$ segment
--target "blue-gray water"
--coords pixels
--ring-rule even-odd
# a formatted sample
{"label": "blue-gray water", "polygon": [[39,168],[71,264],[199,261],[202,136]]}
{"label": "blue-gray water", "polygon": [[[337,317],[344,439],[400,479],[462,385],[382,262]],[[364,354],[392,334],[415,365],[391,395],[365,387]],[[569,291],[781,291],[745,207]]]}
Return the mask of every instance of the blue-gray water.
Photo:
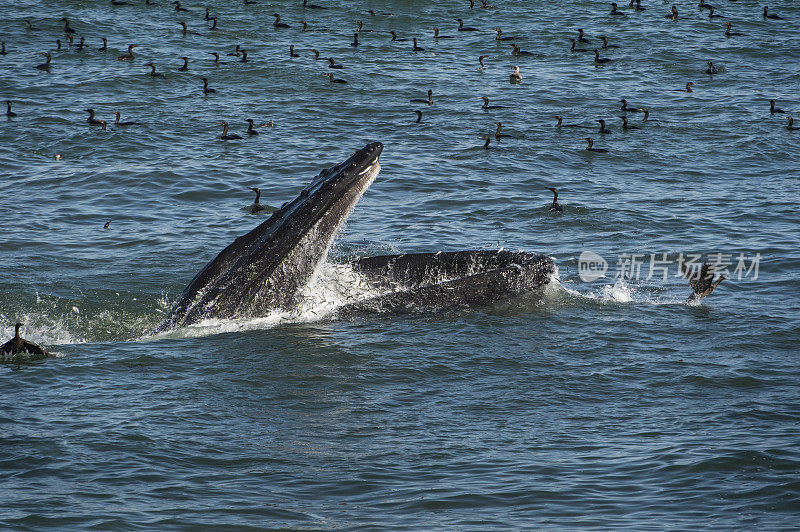
{"label": "blue-gray water", "polygon": [[[679,20],[666,20],[669,3],[645,0],[643,13],[612,18],[607,2],[494,1],[497,9],[469,9],[468,1],[369,3],[311,0],[329,10],[302,9],[299,2],[208,2],[220,28],[211,33],[200,3],[185,1],[192,13],[178,14],[167,4],[111,7],[107,2],[1,0],[0,30],[9,55],[0,56],[0,100],[11,99],[18,117],[0,120],[0,319],[4,338],[22,320],[24,336],[61,355],[42,364],[0,369],[0,527],[12,529],[185,529],[198,528],[403,529],[636,528],[793,529],[800,518],[800,372],[797,365],[800,319],[799,133],[787,131],[785,115],[769,113],[769,99],[800,121],[800,5],[790,0],[769,3],[786,21],[764,20],[757,2],[712,0],[724,18],[711,22],[694,1],[678,1]],[[369,139],[385,143],[381,173],[354,211],[331,253],[331,263],[366,254],[503,247],[548,253],[556,259],[561,278],[540,297],[454,314],[375,315],[217,322],[156,338],[148,336],[195,273],[228,243],[266,218],[245,213],[256,185],[272,207],[291,199],[323,167],[340,161]],[[676,273],[680,255],[725,253],[732,277],[699,305],[685,304],[690,288]],[[621,48],[601,51],[614,62],[597,68],[589,55],[567,51],[580,26],[598,47],[601,33]],[[607,277],[585,282],[578,276],[578,256],[590,250],[610,262]],[[85,123],[89,106],[110,123],[115,110],[143,125],[102,131]],[[241,135],[248,117],[263,125],[258,137],[223,143],[217,123],[225,119]],[[650,120],[628,113],[638,130],[621,130],[619,99],[650,110]],[[516,58],[494,39],[494,26],[536,55]],[[643,256],[639,278],[613,279],[632,253]],[[82,53],[66,46],[62,17],[89,43]],[[493,133],[497,119],[513,135],[482,150],[479,135]],[[558,186],[564,214],[550,214],[547,186]],[[311,47],[347,66],[334,72],[312,58]],[[669,276],[649,275],[651,254],[666,261]],[[417,36],[424,51],[413,53],[410,41],[390,43],[390,28],[402,38]],[[249,50],[247,64],[225,55],[238,44]],[[365,22],[360,47],[350,47],[356,19]],[[133,62],[118,62],[130,42],[140,44]],[[747,268],[760,256],[758,273],[735,271],[740,253]],[[554,114],[588,129],[554,128]],[[51,72],[35,69],[48,49],[53,55]],[[146,62],[153,61],[167,79],[150,79]],[[610,153],[585,152],[586,135]],[[330,70],[350,83],[339,87],[322,77]],[[507,76],[519,64],[524,82],[512,86]],[[435,105],[411,104],[432,88]],[[272,13],[280,13],[291,29],[274,29]],[[506,109],[481,111],[481,95]],[[482,31],[456,32],[454,17]],[[597,118],[606,119],[613,134],[597,134]],[[455,39],[432,40],[432,25]],[[724,38],[724,21],[743,36]],[[180,35],[179,20],[201,35]],[[203,75],[217,94],[202,94]],[[222,53],[224,64],[212,64],[210,51]],[[704,75],[708,59],[721,73]],[[693,80],[694,93],[676,92]],[[178,72],[183,54],[191,70]],[[110,50],[96,51],[106,35]],[[290,43],[302,56],[289,58]]]}

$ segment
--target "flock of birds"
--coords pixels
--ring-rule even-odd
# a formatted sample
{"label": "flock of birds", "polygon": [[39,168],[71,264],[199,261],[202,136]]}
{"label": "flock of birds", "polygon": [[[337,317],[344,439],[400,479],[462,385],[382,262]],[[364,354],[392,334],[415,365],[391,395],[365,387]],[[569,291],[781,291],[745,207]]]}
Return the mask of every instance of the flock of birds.
{"label": "flock of birds", "polygon": [[[613,62],[615,58],[599,55],[610,53],[621,46],[610,43],[606,35],[591,37],[578,27],[576,36],[570,39],[569,54],[593,54],[593,63],[599,68]],[[519,58],[539,55],[523,49],[515,42],[515,36],[504,34],[501,28],[478,28],[464,24],[463,18],[455,18],[454,36],[442,34],[439,27],[431,27],[433,43],[438,43],[440,39],[456,39],[459,34],[467,33],[494,32],[494,43],[509,45],[511,57]],[[55,40],[55,50],[40,52],[46,60],[33,68],[49,73],[55,64],[52,53],[71,48],[81,52],[90,48],[82,34],[76,41],[77,32],[68,18],[64,16],[62,29]],[[619,111],[622,131],[628,132],[646,127],[650,112],[646,108],[630,105],[623,97]],[[705,264],[700,272],[685,272],[693,289],[690,300],[707,296],[724,278],[713,279],[713,268]],[[272,120],[257,126],[252,118],[243,120],[249,125],[243,135],[229,132],[229,123],[222,119],[218,123],[222,130],[219,138],[223,141],[232,141],[258,135],[257,127],[275,125]],[[83,111],[88,113],[87,124],[106,130],[110,125],[117,129],[140,125],[138,121],[122,121],[120,111],[108,113],[116,118],[113,123],[97,118],[94,108],[88,108]],[[0,353],[4,354],[27,350],[33,354],[42,349],[18,337],[21,324],[17,324],[15,338],[3,345]],[[646,11],[639,0],[630,0],[628,12],[623,11],[614,1],[610,5],[609,17],[621,17],[634,16]],[[311,59],[327,64],[327,68],[338,73],[347,68],[333,57],[323,57],[317,48],[310,48]],[[485,149],[491,148],[491,141],[514,136],[502,132],[502,123],[494,120],[495,133],[480,135]],[[238,43],[226,56],[231,60],[246,63],[257,60]],[[127,44],[126,52],[116,57],[119,62],[135,63],[138,57],[135,51],[139,44]],[[702,14],[706,9],[709,20],[724,19],[715,6],[699,0],[698,9]],[[378,32],[364,28],[363,21],[357,21],[350,46],[355,48],[362,44],[359,39],[360,34]],[[153,60],[142,64],[146,69],[143,75],[158,80],[167,78],[166,74],[158,71]],[[552,115],[557,129],[581,129],[590,127],[582,124],[565,123],[562,115]],[[206,8],[202,20],[211,24],[206,30],[213,32],[218,30],[219,16],[211,13],[211,8]],[[800,128],[794,126],[793,118],[776,106],[775,100],[770,98],[770,114],[787,115],[789,132]],[[424,105],[431,109],[435,104],[433,90],[429,88],[426,98],[412,98],[409,103]],[[596,147],[592,136],[583,136],[588,153],[608,153],[608,148]],[[523,83],[523,74],[519,66],[514,66],[508,78],[511,84]],[[194,13],[176,0],[169,4],[176,14],[189,16]],[[558,190],[552,187],[547,187],[553,194],[553,200],[549,207],[551,212],[562,212],[563,208],[558,202]],[[272,26],[278,31],[289,29],[290,25],[283,21],[280,14],[274,12]],[[268,209],[259,203],[260,189],[252,188],[256,195],[255,202],[247,210],[254,214]],[[206,97],[216,94],[218,90],[211,87],[208,77],[202,76],[202,94]],[[784,19],[764,6],[761,17],[765,23]],[[601,117],[595,121],[600,125],[595,134],[605,137],[613,132]],[[325,76],[332,85],[346,86],[349,82],[328,71]],[[482,110],[486,112],[509,107],[491,104],[488,97],[482,96]],[[663,17],[674,22],[683,17],[674,4]],[[741,33],[732,31],[732,22],[725,22],[724,39],[743,37]],[[709,60],[703,73],[712,79],[721,71]],[[312,12],[330,8],[303,0],[301,7]],[[187,22],[182,20],[177,23],[183,36],[201,34],[190,30]],[[411,52],[425,51],[418,37],[410,37]],[[392,42],[409,42],[409,38],[399,36],[396,31],[386,31]],[[182,65],[175,70],[185,72],[191,69],[189,56],[181,56]],[[95,49],[103,54],[109,52],[108,37],[101,37],[102,44]],[[207,61],[216,64],[221,62],[222,52],[205,52],[211,56]],[[12,109],[12,101],[7,99],[5,116],[10,119],[18,115]],[[14,54],[13,46],[7,47],[3,41],[0,45],[0,56]],[[292,43],[287,50],[290,58],[299,58],[302,54]],[[134,2],[111,0],[111,6],[135,6]],[[642,115],[640,125],[630,124],[629,115]],[[488,55],[480,55],[478,59],[479,69],[484,70]],[[692,93],[695,83],[690,80],[680,92]],[[488,0],[480,0],[479,9],[494,9]],[[414,109],[417,124],[422,122],[424,113],[419,109]],[[300,20],[301,31],[312,31],[307,20]],[[367,10],[370,17],[394,15]],[[29,18],[25,23],[28,31],[37,30]],[[257,4],[258,0],[244,0],[244,5]],[[467,0],[471,9],[476,9],[475,0]],[[156,6],[149,0],[145,0],[143,5]]]}

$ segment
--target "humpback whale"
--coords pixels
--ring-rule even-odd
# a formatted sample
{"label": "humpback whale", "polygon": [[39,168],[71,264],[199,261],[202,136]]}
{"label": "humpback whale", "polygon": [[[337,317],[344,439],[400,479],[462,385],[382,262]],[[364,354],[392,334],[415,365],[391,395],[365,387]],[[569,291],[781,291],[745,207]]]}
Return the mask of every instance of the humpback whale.
{"label": "humpback whale", "polygon": [[[237,238],[201,269],[185,289],[175,305],[154,332],[159,333],[194,324],[209,318],[225,319],[262,317],[275,310],[289,310],[297,306],[300,291],[308,284],[317,268],[326,258],[331,244],[338,230],[380,170],[381,143],[375,141],[358,150],[343,162],[324,170],[293,200],[285,204],[268,219],[246,234]],[[362,258],[351,263],[352,269],[382,294],[348,306],[344,309],[410,310],[416,308],[437,309],[459,305],[468,306],[491,303],[504,296],[525,293],[541,287],[549,281],[555,270],[554,260],[544,255],[522,252],[496,251],[458,251],[450,252],[402,254]]]}

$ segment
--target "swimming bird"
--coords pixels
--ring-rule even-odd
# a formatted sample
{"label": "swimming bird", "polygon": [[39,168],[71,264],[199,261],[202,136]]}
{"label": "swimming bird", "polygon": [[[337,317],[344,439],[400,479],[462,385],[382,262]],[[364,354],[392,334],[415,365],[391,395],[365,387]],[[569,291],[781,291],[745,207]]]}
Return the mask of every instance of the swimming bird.
{"label": "swimming bird", "polygon": [[215,52],[209,52],[209,54],[214,56],[214,62],[215,64],[219,64],[220,62],[220,58],[219,53]]}
{"label": "swimming bird", "polygon": [[433,93],[432,89],[429,89],[427,93],[428,95],[428,100],[416,98],[409,101],[412,103],[424,103],[430,105],[434,104],[433,103],[433,99],[432,97]]}
{"label": "swimming bird", "polygon": [[573,52],[588,52],[591,50],[587,49],[579,48],[575,48],[576,44],[576,40],[572,38],[568,39],[571,41],[571,46],[570,51]]}
{"label": "swimming bird", "polygon": [[495,40],[499,41],[503,41],[512,40],[516,37],[510,36],[502,37],[502,30],[499,28],[493,28],[496,32]]}
{"label": "swimming bird", "polygon": [[612,61],[612,59],[608,58],[600,58],[598,49],[594,49],[593,51],[595,54],[594,64],[603,64],[608,63]]}
{"label": "swimming bird", "polygon": [[622,119],[623,122],[622,127],[624,130],[641,129],[637,126],[631,125],[629,125],[628,121],[628,117],[625,115],[619,115],[618,117]]}
{"label": "swimming bird", "polygon": [[101,121],[96,119],[95,118],[95,111],[91,108],[89,108],[84,110],[84,111],[89,113],[89,117],[87,118],[87,122],[91,125],[101,125]]}
{"label": "swimming bird", "polygon": [[484,55],[480,55],[478,59],[481,67],[479,68],[484,69],[485,69],[484,59],[489,56]]}
{"label": "swimming bird", "polygon": [[211,18],[212,24],[212,26],[208,28],[210,32],[211,31],[215,31],[218,30],[218,26],[217,25],[218,21],[218,17],[216,16],[215,16]]}
{"label": "swimming bird", "polygon": [[512,47],[512,55],[519,57],[520,56],[530,56],[534,55],[534,53],[526,51],[522,51],[519,46],[515,43],[513,43],[508,45]]}
{"label": "swimming bird", "polygon": [[107,38],[105,37],[102,38],[103,45],[96,50],[100,51],[104,52],[107,51]]}
{"label": "swimming bird", "polygon": [[622,103],[621,110],[624,112],[639,112],[639,109],[630,107],[627,104],[627,100],[625,99],[621,99],[620,102]]}
{"label": "swimming bird", "polygon": [[584,43],[588,43],[591,41],[584,36],[584,30],[581,28],[575,31],[579,32],[578,33],[578,41]]}
{"label": "swimming bird", "polygon": [[417,118],[415,122],[416,123],[421,123],[422,119],[422,111],[420,110],[415,110],[413,111],[417,114]]}
{"label": "swimming bird", "polygon": [[244,0],[244,4],[247,5],[256,4],[260,3],[256,0]]}
{"label": "swimming bird", "polygon": [[295,58],[300,57],[300,55],[294,51],[294,45],[290,45],[289,49],[290,55],[291,58]]}
{"label": "swimming bird", "polygon": [[786,116],[788,117],[784,117],[789,121],[787,126],[787,130],[791,131],[800,130],[800,127],[797,127],[793,126],[793,119],[794,118]]}
{"label": "swimming bird", "polygon": [[113,111],[115,112],[111,113],[115,115],[115,119],[114,126],[117,127],[122,127],[134,125],[140,125],[140,123],[138,122],[132,121],[124,122],[120,122],[120,117],[121,115],[119,111]]}
{"label": "swimming bird", "polygon": [[775,107],[775,102],[774,98],[769,100],[770,104],[770,113],[773,114],[780,113],[784,113],[784,110]]}
{"label": "swimming bird", "polygon": [[711,7],[709,13],[708,17],[709,19],[718,18],[727,18],[723,15],[721,15],[715,14],[713,7]]}
{"label": "swimming bird", "polygon": [[83,36],[81,36],[80,41],[76,46],[76,50],[79,51],[83,51],[86,45],[85,44],[85,37]]}
{"label": "swimming bird", "polygon": [[699,274],[693,274],[685,264],[686,263],[680,262],[683,275],[689,279],[689,284],[694,292],[688,297],[687,302],[692,302],[697,301],[711,294],[716,287],[728,277],[722,275],[714,281],[714,264],[704,263],[700,269]]}
{"label": "swimming bird", "polygon": [[31,22],[29,19],[25,19],[26,26],[26,30],[29,31],[34,31],[38,29],[38,28],[33,27]]}
{"label": "swimming bird", "polygon": [[272,15],[276,18],[276,19],[274,23],[273,24],[274,27],[279,28],[287,28],[291,27],[287,24],[280,22],[280,15],[276,13]]}
{"label": "swimming bird", "polygon": [[104,131],[106,131],[107,127],[107,122],[103,120],[100,120],[98,121],[101,126],[101,130]]}
{"label": "swimming bird", "polygon": [[[19,330],[23,324],[21,323],[15,323],[15,334],[12,339],[0,346],[0,354],[5,355],[14,355],[23,353],[27,353],[42,358],[56,356],[47,352],[37,344],[28,341],[21,338],[19,334]],[[3,359],[5,362],[5,357]],[[8,360],[12,361],[13,359]]]}
{"label": "swimming bird", "polygon": [[712,61],[707,61],[707,63],[708,67],[704,73],[709,75],[718,73],[718,71],[713,65]]}
{"label": "swimming bird", "polygon": [[519,66],[514,66],[514,70],[510,75],[510,82],[513,83],[521,83],[522,76],[521,75],[519,68]]}
{"label": "swimming bird", "polygon": [[184,36],[188,34],[195,35],[200,35],[200,33],[196,32],[189,32],[187,26],[186,22],[179,22],[182,28],[182,33]]}
{"label": "swimming bird", "polygon": [[618,7],[617,3],[613,2],[611,4],[612,8],[611,12],[608,14],[615,16],[626,16],[625,12],[618,11]]}
{"label": "swimming bird", "polygon": [[[358,32],[355,32],[353,36],[353,42],[350,43],[351,46],[355,47],[359,46],[358,36]],[[416,38],[415,40],[415,47],[416,45]]]}
{"label": "swimming bird", "polygon": [[51,54],[47,52],[43,52],[42,55],[46,56],[46,62],[35,66],[37,69],[42,70],[49,71],[51,62]]}
{"label": "swimming bird", "polygon": [[704,8],[709,9],[713,9],[714,7],[713,5],[705,3],[705,0],[699,0],[698,7],[698,8],[702,9]]}
{"label": "swimming bird", "polygon": [[327,9],[326,7],[314,4],[307,4],[307,0],[303,0],[302,6],[303,8],[316,9]]}
{"label": "swimming bird", "polygon": [[234,56],[239,57],[241,53],[241,47],[238,43],[235,47],[234,52],[230,52],[225,55],[229,56]]}
{"label": "swimming bird", "polygon": [[216,90],[208,87],[208,79],[204,77],[200,79],[203,81],[203,93],[206,94],[211,94],[216,93]]}
{"label": "swimming bird", "polygon": [[415,52],[420,51],[424,51],[424,48],[417,45],[417,38],[413,38],[413,43],[412,50]]}
{"label": "swimming bird", "polygon": [[604,153],[607,153],[608,151],[607,149],[599,148],[594,148],[593,145],[593,139],[589,138],[585,138],[583,139],[587,141],[588,145],[585,149],[585,151]]}
{"label": "swimming bird", "polygon": [[459,22],[458,32],[459,31],[478,31],[478,29],[473,27],[465,27],[463,24],[463,20],[460,18],[454,19]]}
{"label": "swimming bird", "polygon": [[676,89],[672,91],[681,92],[692,93],[693,91],[691,87],[695,84],[692,82],[687,82],[685,88],[686,89]]}
{"label": "swimming bird", "polygon": [[673,21],[678,19],[678,11],[676,6],[672,5],[670,13],[664,16],[664,18],[667,18],[673,20]]}
{"label": "swimming bird", "polygon": [[549,212],[563,212],[563,209],[557,201],[558,196],[558,192],[556,188],[552,187],[544,187],[553,192],[554,196],[553,200],[549,208]]}
{"label": "swimming bird", "polygon": [[742,36],[742,34],[738,32],[731,32],[731,27],[733,25],[729,22],[726,23],[726,27],[725,36],[727,37],[738,36]]}
{"label": "swimming bird", "polygon": [[3,43],[0,43],[0,55],[7,55],[7,52],[5,46],[5,42],[1,42]]}
{"label": "swimming bird", "polygon": [[497,127],[494,135],[496,139],[505,138],[518,138],[518,137],[514,135],[504,134],[501,133],[502,125],[503,124],[499,121],[495,121],[494,123]]}
{"label": "swimming bird", "polygon": [[260,198],[261,192],[259,188],[253,187],[248,187],[257,194],[254,202],[249,208],[250,214],[256,214],[267,209],[267,208],[260,204]]}
{"label": "swimming bird", "polygon": [[221,121],[220,120],[219,125],[223,126],[223,132],[221,136],[219,137],[223,140],[232,140],[241,139],[242,137],[236,134],[228,135],[228,123],[225,121]]}
{"label": "swimming bird", "polygon": [[124,54],[117,57],[117,60],[122,61],[129,61],[134,59],[133,48],[140,46],[137,44],[129,44],[127,54]]}
{"label": "swimming bird", "polygon": [[392,35],[391,43],[392,42],[405,42],[409,40],[406,38],[398,38],[396,32],[394,31],[388,31],[388,33]]}
{"label": "swimming bird", "polygon": [[248,122],[248,126],[247,133],[250,136],[255,136],[259,134],[259,132],[255,130],[254,121],[253,119],[246,119],[246,122]]}
{"label": "swimming bird", "polygon": [[248,62],[248,53],[246,49],[240,49],[240,52],[242,57],[240,60],[240,62]]}
{"label": "swimming bird", "polygon": [[328,77],[330,83],[343,84],[348,84],[348,82],[342,79],[334,78],[334,75],[331,73],[325,74],[325,76]]}
{"label": "swimming bird", "polygon": [[488,97],[483,96],[479,98],[484,101],[482,108],[482,109],[486,110],[495,109],[502,109],[507,108],[507,106],[495,105],[489,105],[489,101]]}
{"label": "swimming bird", "polygon": [[491,137],[487,135],[481,135],[477,137],[486,141],[482,147],[485,149],[490,149],[490,145]]}
{"label": "swimming bird", "polygon": [[156,72],[156,68],[153,62],[149,62],[144,66],[148,66],[151,68],[151,72],[148,74],[152,77],[161,79],[165,79],[165,74]]}
{"label": "swimming bird", "polygon": [[600,119],[596,120],[600,125],[599,133],[604,134],[611,134],[612,132],[611,130],[606,128],[606,125],[604,120],[603,119]]}
{"label": "swimming bird", "polygon": [[75,33],[74,29],[70,27],[69,20],[65,17],[64,17],[60,20],[64,21],[65,26],[64,29],[64,33],[69,34]]}
{"label": "swimming bird", "polygon": [[112,220],[109,220],[104,224],[103,229],[109,229],[109,228],[111,221]]}
{"label": "swimming bird", "polygon": [[772,14],[768,14],[768,6],[764,6],[763,13],[763,18],[767,19],[780,20],[785,20],[784,18],[778,15]]}
{"label": "swimming bird", "polygon": [[643,119],[642,121],[644,122],[648,120],[649,116],[649,110],[645,108],[638,108],[639,111],[644,113]]}
{"label": "swimming bird", "polygon": [[561,127],[580,128],[585,127],[577,124],[563,124],[563,121],[562,116],[558,115],[554,115],[551,117],[557,119],[557,122],[556,127],[560,128]]}
{"label": "swimming bird", "polygon": [[647,9],[643,7],[641,5],[641,0],[636,0],[636,4],[635,9],[637,11],[644,11]]}
{"label": "swimming bird", "polygon": [[189,10],[185,8],[182,7],[180,1],[176,0],[171,3],[171,5],[175,5],[175,9],[173,9],[177,12],[189,12]]}
{"label": "swimming bird", "polygon": [[347,68],[343,65],[335,63],[335,59],[331,57],[332,58],[328,58],[329,64],[329,68],[336,69],[343,69]]}
{"label": "swimming bird", "polygon": [[57,39],[56,42],[57,47],[56,50],[61,50],[62,46],[62,43],[60,39]]}
{"label": "swimming bird", "polygon": [[439,35],[439,29],[436,27],[429,28],[434,30],[434,39],[438,39],[442,38],[445,39],[449,39],[453,38],[453,36],[445,35]]}
{"label": "swimming bird", "polygon": [[602,35],[604,36],[600,36],[600,37],[603,42],[603,46],[602,44],[601,49],[619,48],[619,46],[614,44],[610,45],[608,44],[608,40],[607,36]]}
{"label": "swimming bird", "polygon": [[205,10],[205,15],[203,19],[204,20],[206,21],[211,20],[210,12],[210,8],[206,7]]}
{"label": "swimming bird", "polygon": [[186,56],[180,58],[183,59],[184,63],[179,69],[178,67],[178,71],[187,71],[189,70],[188,65],[188,61],[189,61],[188,57],[184,57]]}
{"label": "swimming bird", "polygon": [[7,110],[5,114],[8,117],[15,117],[18,115],[11,110],[12,103],[10,100],[6,100],[7,106]]}

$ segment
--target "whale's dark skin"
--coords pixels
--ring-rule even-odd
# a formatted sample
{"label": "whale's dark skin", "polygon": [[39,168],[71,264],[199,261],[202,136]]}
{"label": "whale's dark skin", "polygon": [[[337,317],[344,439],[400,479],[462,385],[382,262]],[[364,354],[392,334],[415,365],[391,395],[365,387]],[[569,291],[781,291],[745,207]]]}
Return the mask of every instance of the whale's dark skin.
{"label": "whale's dark skin", "polygon": [[[295,199],[273,213],[270,218],[245,235],[237,238],[195,276],[168,315],[154,332],[159,333],[190,325],[209,318],[225,319],[259,317],[275,310],[289,310],[297,306],[298,292],[308,283],[317,267],[325,258],[336,232],[380,170],[379,157],[383,148],[382,143],[371,143],[356,152],[344,162],[322,171]],[[352,268],[388,294],[370,301],[374,307],[411,308],[418,301],[456,291],[465,292],[458,298],[468,305],[494,301],[505,295],[537,289],[547,282],[555,268],[552,259],[541,255],[505,252],[463,251],[447,253],[423,253],[364,258],[352,263]]]}

